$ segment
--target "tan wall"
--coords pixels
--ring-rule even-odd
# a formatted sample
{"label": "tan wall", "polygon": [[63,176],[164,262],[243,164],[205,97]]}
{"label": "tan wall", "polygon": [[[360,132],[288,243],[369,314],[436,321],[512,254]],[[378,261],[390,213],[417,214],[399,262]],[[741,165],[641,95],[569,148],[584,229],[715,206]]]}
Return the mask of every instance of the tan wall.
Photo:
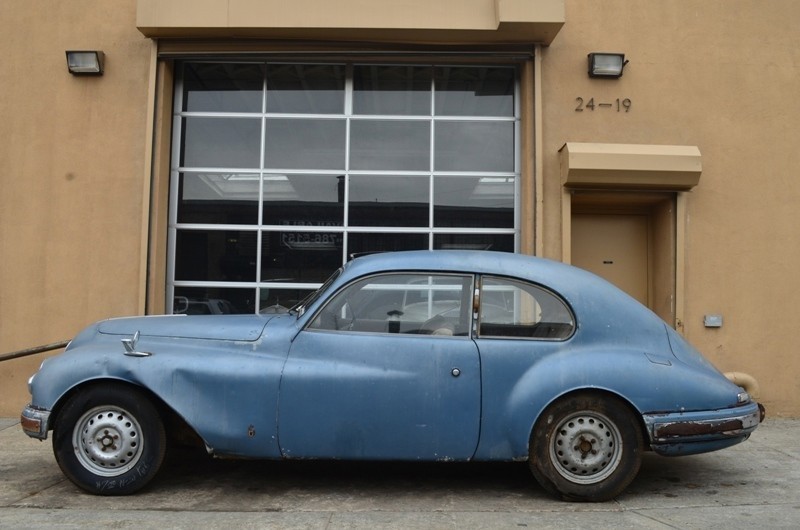
{"label": "tan wall", "polygon": [[[566,23],[542,54],[544,253],[551,257],[561,257],[561,188],[557,150],[566,142],[697,145],[702,153],[703,175],[686,200],[685,327],[687,336],[721,369],[749,372],[758,379],[769,414],[800,416],[800,364],[793,312],[800,281],[794,271],[800,258],[796,205],[800,202],[798,115],[800,111],[800,3],[790,0],[690,0],[663,2],[566,0]],[[69,338],[87,323],[103,317],[136,313],[142,306],[142,217],[147,157],[149,41],[137,31],[137,7],[154,6],[150,0],[51,2],[0,2],[0,46],[6,57],[0,73],[0,309],[0,353]],[[44,356],[0,363],[0,416],[16,415],[27,399],[25,382]],[[621,80],[590,80],[586,73],[586,54],[593,51],[625,52],[630,61]],[[75,78],[66,72],[65,49],[99,49],[106,52],[106,74],[99,78]],[[629,113],[598,109],[575,112],[577,96],[598,102],[630,97],[632,105]],[[721,329],[704,329],[703,314],[722,314],[725,320]]]}
{"label": "tan wall", "polygon": [[[800,202],[800,129],[796,126],[800,115],[800,55],[800,3],[788,0],[765,3],[755,0],[640,2],[625,0],[605,0],[601,3],[567,0],[566,24],[550,47],[543,49],[545,253],[552,257],[561,257],[561,224],[558,150],[566,141],[684,145],[697,145],[702,153],[703,171],[699,184],[687,197],[685,332],[688,338],[723,371],[745,371],[758,378],[768,414],[800,416],[800,341],[795,330],[795,300],[800,290],[800,277],[795,272],[800,256],[797,206]],[[588,52],[623,52],[630,61],[620,80],[596,80],[586,76]],[[633,105],[629,113],[601,110],[576,112],[576,97],[606,101],[629,97]],[[703,314],[722,314],[725,322],[720,330],[703,327]]]}
{"label": "tan wall", "polygon": [[[68,339],[90,322],[101,318],[136,313],[140,304],[139,274],[148,72],[150,43],[135,28],[135,1],[102,2],[83,0],[60,2],[37,0],[26,2],[0,2],[0,48],[3,52],[3,65],[0,69],[0,252],[0,355],[16,350]],[[0,363],[0,416],[17,415],[28,399],[26,379],[38,368],[44,354]],[[67,71],[65,51],[69,49],[96,49],[106,52],[105,74],[100,78],[71,76]]]}

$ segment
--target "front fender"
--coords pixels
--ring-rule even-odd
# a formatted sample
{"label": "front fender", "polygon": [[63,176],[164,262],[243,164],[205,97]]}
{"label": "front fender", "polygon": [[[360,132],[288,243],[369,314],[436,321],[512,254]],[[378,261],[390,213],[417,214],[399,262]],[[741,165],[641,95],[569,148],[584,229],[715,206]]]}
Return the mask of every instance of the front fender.
{"label": "front fender", "polygon": [[[143,387],[156,396],[189,424],[213,451],[220,454],[260,457],[279,457],[277,438],[277,396],[279,380],[287,348],[267,348],[260,344],[209,340],[173,339],[162,337],[141,337],[137,344],[137,350],[153,354],[145,357],[126,356],[119,336],[98,335],[94,341],[83,342],[45,363],[31,383],[32,405],[38,409],[56,411],[74,389],[96,380],[117,380]],[[51,416],[48,428],[52,428],[55,417]]]}

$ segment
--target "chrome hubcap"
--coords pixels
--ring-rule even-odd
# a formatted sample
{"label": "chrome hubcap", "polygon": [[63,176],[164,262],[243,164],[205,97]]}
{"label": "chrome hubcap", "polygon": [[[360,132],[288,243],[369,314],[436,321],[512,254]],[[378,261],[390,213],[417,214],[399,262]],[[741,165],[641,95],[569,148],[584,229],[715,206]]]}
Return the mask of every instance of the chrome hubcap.
{"label": "chrome hubcap", "polygon": [[96,475],[108,477],[119,476],[135,466],[142,454],[143,446],[140,426],[135,418],[125,410],[117,407],[103,406],[94,408],[84,414],[78,421],[73,432],[73,444],[78,460],[82,466]]}
{"label": "chrome hubcap", "polygon": [[622,439],[618,428],[605,415],[591,411],[582,411],[569,416],[560,423],[555,431],[550,448],[550,457],[558,473],[571,482],[589,484],[600,482],[612,474],[619,464],[622,456]]}

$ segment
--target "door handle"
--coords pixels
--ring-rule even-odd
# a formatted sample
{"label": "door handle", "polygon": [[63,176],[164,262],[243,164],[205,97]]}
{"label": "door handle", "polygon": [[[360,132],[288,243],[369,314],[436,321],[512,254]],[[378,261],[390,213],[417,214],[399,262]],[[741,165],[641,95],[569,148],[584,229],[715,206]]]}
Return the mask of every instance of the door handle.
{"label": "door handle", "polygon": [[458,368],[453,368],[451,371],[451,375],[454,377],[459,377],[461,373],[460,369]]}

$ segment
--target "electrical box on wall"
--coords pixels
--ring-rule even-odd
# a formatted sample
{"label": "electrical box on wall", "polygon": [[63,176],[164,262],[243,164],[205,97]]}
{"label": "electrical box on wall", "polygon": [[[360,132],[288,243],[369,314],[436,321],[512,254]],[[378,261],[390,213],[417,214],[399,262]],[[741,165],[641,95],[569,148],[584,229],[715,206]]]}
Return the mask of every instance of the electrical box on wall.
{"label": "electrical box on wall", "polygon": [[710,328],[718,328],[722,327],[723,319],[722,315],[713,314],[709,314],[704,316],[704,323],[705,327]]}

